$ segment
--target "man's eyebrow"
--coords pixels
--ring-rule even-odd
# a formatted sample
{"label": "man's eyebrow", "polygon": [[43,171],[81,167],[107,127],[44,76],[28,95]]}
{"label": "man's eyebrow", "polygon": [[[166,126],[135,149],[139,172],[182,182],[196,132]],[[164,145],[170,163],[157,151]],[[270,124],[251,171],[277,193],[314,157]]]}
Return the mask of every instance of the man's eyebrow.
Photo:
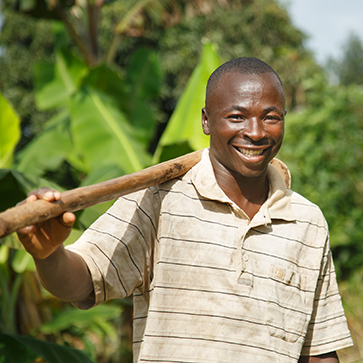
{"label": "man's eyebrow", "polygon": [[[232,106],[225,110],[225,112],[239,111],[244,112],[249,112],[249,109],[239,105],[232,105]],[[272,106],[265,108],[263,111],[263,113],[267,114],[268,113],[274,111],[278,113],[282,116],[284,116],[284,112],[280,112],[276,106]]]}
{"label": "man's eyebrow", "polygon": [[237,111],[242,111],[246,112],[250,111],[246,108],[242,106],[237,105],[233,105],[224,111],[228,112]]}
{"label": "man's eyebrow", "polygon": [[266,114],[270,112],[274,111],[278,113],[282,116],[284,116],[284,112],[279,111],[277,107],[275,106],[271,106],[269,107],[268,107],[263,110]]}

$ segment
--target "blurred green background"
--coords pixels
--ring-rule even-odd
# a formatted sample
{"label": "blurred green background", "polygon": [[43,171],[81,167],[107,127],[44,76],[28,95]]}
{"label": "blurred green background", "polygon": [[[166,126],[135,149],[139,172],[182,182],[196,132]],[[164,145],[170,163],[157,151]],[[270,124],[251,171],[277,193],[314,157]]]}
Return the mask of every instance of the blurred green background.
{"label": "blurred green background", "polygon": [[[355,346],[339,352],[341,363],[363,362],[363,297],[360,292],[363,280],[363,170],[363,43],[356,34],[349,35],[338,59],[331,59],[326,67],[317,64],[313,54],[306,49],[306,35],[294,27],[287,11],[279,1],[263,0],[29,0],[2,0],[0,4],[4,21],[0,36],[0,211],[6,210],[23,199],[28,192],[40,186],[52,186],[61,191],[114,178],[207,146],[209,139],[202,134],[201,117],[206,81],[213,70],[223,62],[242,55],[261,58],[275,69],[284,83],[287,101],[286,134],[283,147],[278,157],[288,165],[292,175],[292,188],[320,206],[330,225],[331,242],[342,298]],[[38,283],[32,262],[13,235],[0,240],[0,362],[98,362],[103,363],[132,362],[132,299],[111,301],[88,311],[81,311],[50,296]],[[77,213],[76,227],[66,243],[72,243],[111,203],[105,203]]]}

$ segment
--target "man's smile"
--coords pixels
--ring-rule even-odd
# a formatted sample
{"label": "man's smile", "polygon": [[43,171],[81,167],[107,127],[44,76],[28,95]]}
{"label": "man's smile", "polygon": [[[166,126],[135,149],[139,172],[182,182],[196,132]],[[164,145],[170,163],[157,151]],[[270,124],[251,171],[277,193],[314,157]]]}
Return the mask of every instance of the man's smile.
{"label": "man's smile", "polygon": [[258,156],[262,155],[262,153],[269,147],[257,149],[244,148],[242,147],[232,146],[241,153],[247,156]]}

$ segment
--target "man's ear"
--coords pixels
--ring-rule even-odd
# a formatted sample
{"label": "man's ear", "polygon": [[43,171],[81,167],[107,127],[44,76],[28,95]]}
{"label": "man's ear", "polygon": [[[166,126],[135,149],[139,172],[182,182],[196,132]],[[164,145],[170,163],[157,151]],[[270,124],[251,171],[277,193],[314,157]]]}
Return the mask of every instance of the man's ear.
{"label": "man's ear", "polygon": [[210,129],[209,124],[208,117],[207,113],[206,108],[202,108],[202,123],[203,131],[205,135],[210,135]]}

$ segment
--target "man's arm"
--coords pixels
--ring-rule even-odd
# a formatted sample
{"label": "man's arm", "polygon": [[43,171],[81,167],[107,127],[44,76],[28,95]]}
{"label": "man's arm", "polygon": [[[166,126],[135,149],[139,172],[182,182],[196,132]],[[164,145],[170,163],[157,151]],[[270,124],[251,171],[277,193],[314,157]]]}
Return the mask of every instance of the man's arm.
{"label": "man's arm", "polygon": [[44,259],[40,259],[34,258],[39,278],[43,286],[52,294],[61,300],[68,302],[79,302],[84,301],[93,293],[93,286],[91,276],[84,260],[76,253],[64,249],[63,245],[61,245],[50,255]]}
{"label": "man's arm", "polygon": [[298,362],[299,363],[339,363],[339,360],[335,351],[330,353],[317,356],[301,356]]}
{"label": "man's arm", "polygon": [[[75,219],[75,214],[67,212],[60,216],[38,224],[33,226],[26,227],[17,232],[19,239],[28,253],[30,253],[34,259],[37,270],[40,280],[45,288],[51,293],[60,299],[69,302],[78,302],[86,300],[93,293],[93,286],[91,276],[85,262],[78,254],[64,249],[63,243],[70,233]],[[49,201],[55,201],[60,199],[60,193],[54,190],[43,188],[29,194],[28,199],[22,203],[30,203],[38,199],[43,199]]]}

